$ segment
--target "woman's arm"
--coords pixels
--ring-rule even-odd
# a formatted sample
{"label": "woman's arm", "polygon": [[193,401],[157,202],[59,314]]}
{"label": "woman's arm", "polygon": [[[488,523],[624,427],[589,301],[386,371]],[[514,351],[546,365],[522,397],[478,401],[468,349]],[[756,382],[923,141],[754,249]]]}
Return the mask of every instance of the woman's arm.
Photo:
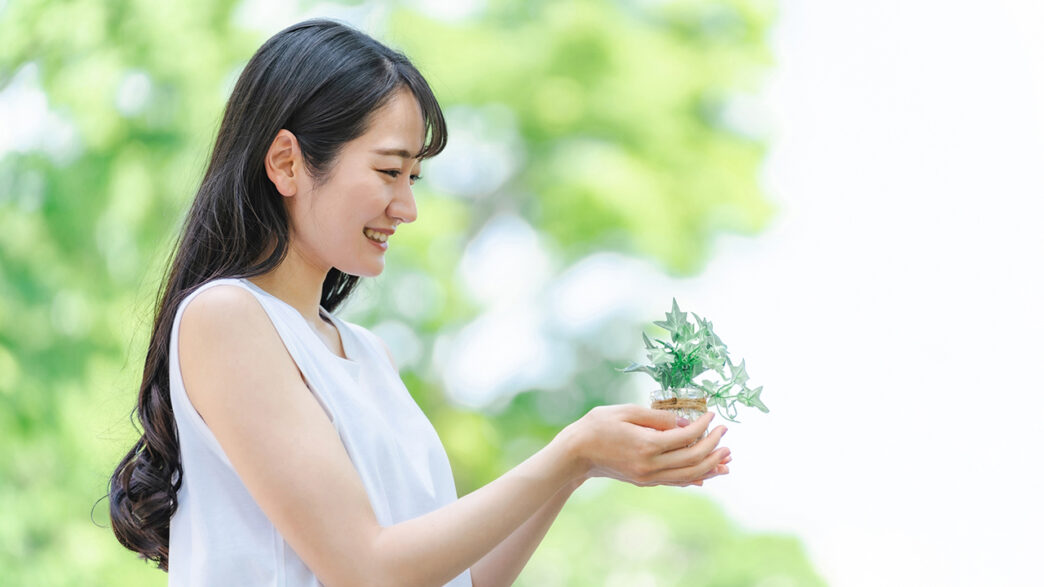
{"label": "woman's arm", "polygon": [[[470,569],[473,584],[477,587],[511,586],[531,557],[568,499],[577,488],[583,483],[583,479],[571,482],[561,489],[533,515]],[[380,337],[374,335],[385,351],[393,368],[398,371],[391,349],[387,345]]]}
{"label": "woman's arm", "polygon": [[264,311],[250,293],[233,286],[217,286],[198,295],[187,307],[182,319],[179,342],[182,374],[192,403],[210,428],[252,496],[284,538],[325,585],[442,585],[474,564],[529,520],[563,488],[591,475],[609,476],[642,484],[668,483],[701,478],[728,454],[726,449],[715,449],[721,428],[693,447],[688,446],[699,437],[700,426],[654,430],[646,426],[667,427],[667,415],[635,406],[599,407],[561,432],[549,445],[495,481],[432,513],[389,527],[379,526],[360,478],[330,421],[307,387]]}
{"label": "woman's arm", "polygon": [[[544,537],[571,494],[583,483],[583,478],[569,484],[561,489],[532,516],[491,551],[470,568],[473,584],[477,587],[511,586]],[[374,335],[385,351],[393,368],[399,371],[390,348],[380,337]]]}
{"label": "woman's arm", "polygon": [[561,489],[519,528],[470,568],[474,587],[511,586],[535,551],[566,502],[575,490],[582,484],[582,479],[571,483]]}
{"label": "woman's arm", "polygon": [[[471,568],[472,579],[476,587],[511,586],[534,553],[567,501],[584,480],[578,480],[564,487],[519,528]],[[733,458],[729,455],[721,460],[717,466],[696,480],[687,479],[679,482],[663,483],[664,485],[685,486],[693,485],[702,486],[704,481],[729,472],[727,465]]]}
{"label": "woman's arm", "polygon": [[[569,498],[584,481],[579,479],[564,487],[519,528],[471,568],[472,581],[476,587],[491,587],[512,585],[530,559]],[[704,481],[729,472],[727,465],[731,460],[731,455],[721,460],[717,467],[695,481],[690,480],[664,484],[679,486],[697,485],[702,486]]]}

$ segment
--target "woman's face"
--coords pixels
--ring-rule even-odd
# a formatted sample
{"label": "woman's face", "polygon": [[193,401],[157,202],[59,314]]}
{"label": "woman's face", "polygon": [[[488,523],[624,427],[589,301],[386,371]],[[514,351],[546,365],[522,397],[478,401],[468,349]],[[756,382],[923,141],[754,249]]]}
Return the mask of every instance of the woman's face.
{"label": "woman's face", "polygon": [[385,250],[394,244],[393,234],[399,224],[414,221],[418,215],[411,187],[420,172],[420,162],[416,157],[423,145],[426,131],[419,103],[409,90],[400,90],[379,110],[373,113],[368,131],[343,146],[323,184],[317,184],[309,177],[303,178],[297,197],[289,198],[288,207],[292,226],[291,245],[308,262],[322,269],[332,267],[348,274],[366,277],[376,276],[383,271]]}

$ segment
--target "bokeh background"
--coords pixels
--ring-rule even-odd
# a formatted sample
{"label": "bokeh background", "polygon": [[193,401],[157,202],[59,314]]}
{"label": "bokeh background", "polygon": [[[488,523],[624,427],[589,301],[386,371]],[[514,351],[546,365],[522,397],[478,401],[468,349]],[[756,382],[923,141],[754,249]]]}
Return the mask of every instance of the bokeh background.
{"label": "bokeh background", "polygon": [[322,3],[304,1],[0,1],[0,585],[163,585],[167,577],[121,548],[109,532],[104,496],[108,475],[135,435],[130,420],[155,296],[168,252],[203,169],[227,95],[245,61],[267,36],[309,15],[340,18],[405,51],[427,76],[447,111],[451,142],[416,186],[420,219],[397,234],[384,276],[366,281],[340,314],[373,329],[390,344],[408,387],[431,418],[450,454],[460,493],[470,492],[524,459],[595,404],[645,401],[653,381],[614,370],[640,357],[640,335],[677,298],[682,307],[710,318],[735,357],[743,357],[772,414],[746,413],[726,438],[735,455],[733,473],[696,491],[589,481],[571,500],[517,584],[618,586],[1035,585],[1044,513],[1040,457],[1044,394],[1036,369],[1044,357],[1044,204],[1044,40],[1044,8],[1032,0],[977,4],[939,1],[583,0],[574,2],[485,0]]}

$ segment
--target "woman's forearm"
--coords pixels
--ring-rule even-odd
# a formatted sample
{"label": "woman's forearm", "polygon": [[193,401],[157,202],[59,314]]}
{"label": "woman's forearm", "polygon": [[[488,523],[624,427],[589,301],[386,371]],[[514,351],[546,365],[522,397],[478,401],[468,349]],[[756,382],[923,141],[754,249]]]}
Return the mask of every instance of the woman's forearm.
{"label": "woman's forearm", "polygon": [[[543,449],[496,480],[442,508],[414,519],[381,529],[376,539],[373,552],[377,559],[377,566],[394,585],[443,585],[474,564],[528,521],[565,487],[571,486],[585,476],[568,428]],[[536,533],[542,524],[538,523],[533,526]]]}
{"label": "woman's forearm", "polygon": [[583,483],[582,479],[570,483],[563,487],[520,527],[471,568],[471,574],[475,587],[490,587],[509,586],[513,583],[529,560],[572,493]]}
{"label": "woman's forearm", "polygon": [[[610,477],[640,485],[677,484],[702,479],[728,456],[728,449],[716,447],[725,429],[720,427],[703,437],[711,417],[705,416],[692,425],[679,427],[675,415],[639,406],[598,406],[559,433],[548,446],[493,482],[435,511],[393,526],[364,528],[344,540],[352,556],[332,560],[331,567],[340,564],[341,569],[331,569],[327,584],[442,585],[476,564],[535,516],[536,521],[505,547],[501,561],[508,560],[507,552],[517,555],[509,564],[519,565],[539,540],[553,516],[550,503],[562,489],[590,476]],[[368,535],[352,544],[349,539],[364,532]],[[545,506],[548,515],[536,515]]]}

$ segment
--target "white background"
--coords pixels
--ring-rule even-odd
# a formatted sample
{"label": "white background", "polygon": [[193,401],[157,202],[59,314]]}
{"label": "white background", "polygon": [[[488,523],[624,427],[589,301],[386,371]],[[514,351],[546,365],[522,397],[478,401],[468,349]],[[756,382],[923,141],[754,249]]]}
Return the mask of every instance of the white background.
{"label": "white background", "polygon": [[774,40],[778,63],[763,99],[771,113],[772,139],[763,185],[782,211],[772,229],[752,239],[722,238],[711,267],[691,283],[687,302],[711,317],[733,353],[744,357],[773,412],[732,427],[726,439],[736,456],[731,477],[706,489],[749,529],[790,531],[800,536],[829,584],[842,587],[892,585],[1040,585],[1044,514],[1041,462],[1044,391],[1040,375],[1044,352],[1044,4],[1036,2],[836,1],[782,0]]}

